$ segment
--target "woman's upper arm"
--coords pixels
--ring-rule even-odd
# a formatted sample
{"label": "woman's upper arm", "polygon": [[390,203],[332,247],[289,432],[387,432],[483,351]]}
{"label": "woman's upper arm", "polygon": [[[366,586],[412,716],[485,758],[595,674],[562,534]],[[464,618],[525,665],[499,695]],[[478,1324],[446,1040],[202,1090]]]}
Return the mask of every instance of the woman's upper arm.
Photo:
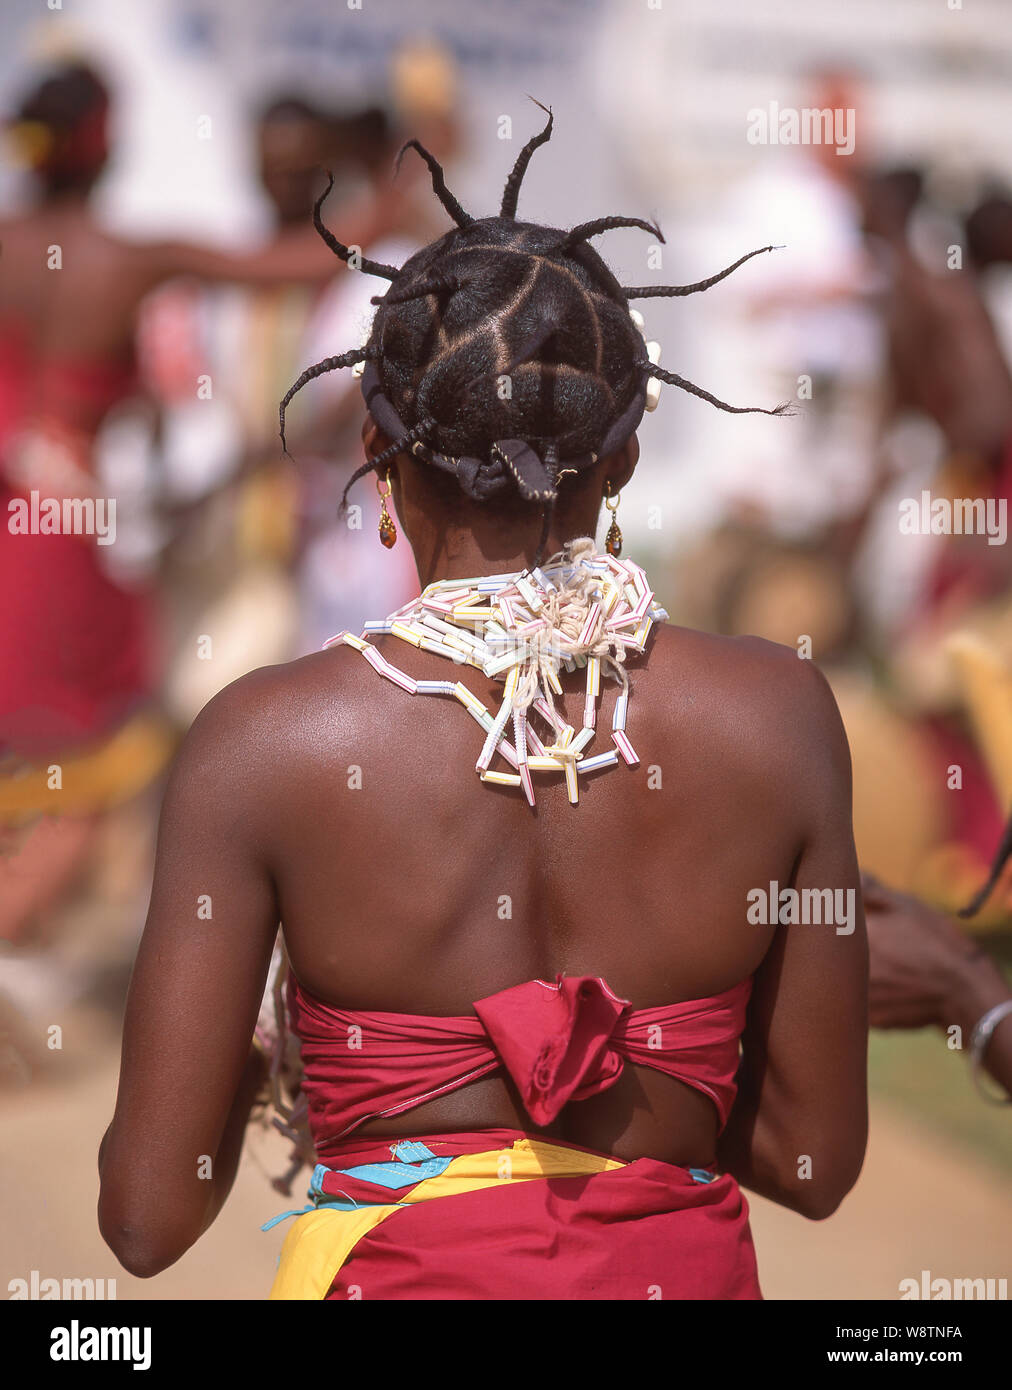
{"label": "woman's upper arm", "polygon": [[[804,836],[789,888],[798,896],[781,898],[780,921],[768,952],[756,974],[743,1046],[739,1096],[727,1138],[741,1177],[757,1190],[814,1217],[829,1215],[856,1180],[863,1162],[867,1133],[868,948],[851,818],[851,773],[849,748],[833,695],[818,669],[804,661],[805,674],[798,674],[796,715],[787,783],[801,810]],[[792,908],[799,920],[784,920]]]}
{"label": "woman's upper arm", "polygon": [[214,1163],[244,1070],[278,925],[277,901],[262,841],[264,777],[257,728],[254,675],[225,690],[204,709],[185,739],[171,773],[162,808],[151,903],[129,990],[116,1112],[101,1153],[100,1221],[107,1240],[180,1254],[213,1219]]}

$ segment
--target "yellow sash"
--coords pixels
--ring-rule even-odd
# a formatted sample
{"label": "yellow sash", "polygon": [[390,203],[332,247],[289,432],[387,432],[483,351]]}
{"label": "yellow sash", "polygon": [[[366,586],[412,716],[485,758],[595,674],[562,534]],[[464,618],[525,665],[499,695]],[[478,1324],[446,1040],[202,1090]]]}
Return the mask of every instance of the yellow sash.
{"label": "yellow sash", "polygon": [[584,1176],[624,1167],[625,1162],[522,1137],[512,1147],[455,1157],[441,1174],[423,1179],[395,1202],[347,1211],[324,1207],[297,1217],[282,1247],[277,1274],[269,1298],[273,1300],[322,1300],[359,1239],[404,1206],[505,1184],[540,1179]]}

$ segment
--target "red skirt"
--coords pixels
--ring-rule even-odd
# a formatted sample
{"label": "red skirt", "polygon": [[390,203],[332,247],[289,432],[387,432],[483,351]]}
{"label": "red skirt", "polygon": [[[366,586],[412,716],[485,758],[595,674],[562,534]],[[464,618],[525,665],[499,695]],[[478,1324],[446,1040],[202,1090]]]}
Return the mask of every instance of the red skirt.
{"label": "red skirt", "polygon": [[[149,698],[152,684],[151,611],[148,595],[122,589],[103,573],[94,537],[71,534],[13,534],[5,523],[0,533],[0,647],[6,656],[0,668],[0,743],[26,758],[64,752],[107,736]],[[0,486],[0,506],[6,519],[12,494]]]}
{"label": "red skirt", "polygon": [[[643,1158],[623,1163],[575,1146],[514,1131],[487,1131],[423,1139],[430,1157],[416,1164],[391,1160],[391,1143],[350,1142],[337,1167],[318,1167],[314,1175],[315,1211],[302,1217],[308,1237],[327,1240],[327,1207],[331,1209],[335,1257],[341,1265],[318,1293],[299,1292],[294,1281],[271,1297],[322,1297],[332,1300],[761,1300],[746,1200],[735,1179]],[[298,1235],[294,1229],[281,1261],[299,1262]],[[303,1254],[312,1261],[311,1239],[304,1243]],[[352,1237],[341,1231],[342,1224],[356,1228]],[[370,1226],[370,1213],[383,1216]]]}

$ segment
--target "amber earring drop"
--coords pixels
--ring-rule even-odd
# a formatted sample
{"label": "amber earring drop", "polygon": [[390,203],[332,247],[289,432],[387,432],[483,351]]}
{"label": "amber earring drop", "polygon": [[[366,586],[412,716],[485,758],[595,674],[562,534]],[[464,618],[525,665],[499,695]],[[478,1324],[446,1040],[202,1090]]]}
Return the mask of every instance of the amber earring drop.
{"label": "amber earring drop", "polygon": [[605,549],[608,554],[616,558],[621,554],[623,538],[621,531],[617,523],[617,512],[621,494],[617,491],[612,499],[610,481],[606,485],[605,506],[613,516],[605,540]]}
{"label": "amber earring drop", "polygon": [[397,536],[396,526],[387,508],[387,501],[392,491],[389,469],[385,479],[387,491],[382,490],[382,481],[377,475],[376,486],[382,503],[378,529],[380,541],[385,548],[392,548],[396,542]]}

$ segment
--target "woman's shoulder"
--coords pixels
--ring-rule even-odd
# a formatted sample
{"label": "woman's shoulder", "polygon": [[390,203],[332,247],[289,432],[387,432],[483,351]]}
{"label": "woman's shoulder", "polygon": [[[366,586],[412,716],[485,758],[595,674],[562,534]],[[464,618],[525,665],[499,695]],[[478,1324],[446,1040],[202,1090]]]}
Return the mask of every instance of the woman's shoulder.
{"label": "woman's shoulder", "polygon": [[366,706],[369,692],[362,678],[362,658],[352,649],[342,645],[285,662],[256,668],[228,683],[208,700],[191,724],[180,750],[215,758],[254,756],[266,764],[277,758],[290,758],[300,749],[318,746],[324,728],[332,733],[338,707],[343,727],[354,721],[356,708]]}
{"label": "woman's shoulder", "polygon": [[756,695],[768,688],[779,691],[792,688],[801,691],[828,688],[826,680],[815,661],[803,651],[754,635],[728,636],[665,622],[655,629],[649,658],[651,665],[675,666],[727,687],[728,692],[736,688]]}
{"label": "woman's shoulder", "polygon": [[667,705],[682,722],[690,713],[701,730],[710,730],[714,736],[741,745],[754,744],[782,758],[789,753],[809,758],[817,754],[836,756],[846,752],[846,741],[832,687],[814,660],[791,647],[756,636],[726,636],[666,623],[658,629],[647,662],[651,689],[671,693]]}
{"label": "woman's shoulder", "polygon": [[338,643],[323,650],[282,662],[253,669],[224,686],[204,706],[194,722],[193,730],[201,724],[212,725],[220,733],[280,731],[290,725],[294,726],[310,710],[318,710],[339,696],[347,706],[364,688],[362,658],[353,648]]}

